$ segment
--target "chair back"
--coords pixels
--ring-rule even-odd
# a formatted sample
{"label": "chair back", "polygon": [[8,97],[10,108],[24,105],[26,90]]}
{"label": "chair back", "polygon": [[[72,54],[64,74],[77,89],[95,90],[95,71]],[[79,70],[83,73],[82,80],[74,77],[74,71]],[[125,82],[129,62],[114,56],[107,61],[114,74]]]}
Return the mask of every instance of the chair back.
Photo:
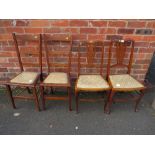
{"label": "chair back", "polygon": [[98,74],[103,74],[103,65],[104,49],[104,43],[101,41],[82,41],[84,42],[80,42],[79,46],[78,55],[78,75],[81,74],[81,71],[83,69],[85,73],[82,73],[83,74],[87,74],[87,70],[89,70],[89,75],[90,73],[90,72],[94,72]]}
{"label": "chair back", "polygon": [[[132,65],[134,50],[134,41],[130,39],[125,39],[127,40],[112,40],[110,43],[108,57],[107,74],[108,77],[110,74],[111,68],[125,68],[127,69],[127,73],[130,74]],[[112,62],[113,61],[115,62]]]}
{"label": "chair back", "polygon": [[72,40],[72,38],[70,34],[44,34],[43,37],[45,48],[45,54],[47,65],[48,71],[48,75],[51,71],[63,71],[68,73],[69,74],[70,74],[71,58]]}
{"label": "chair back", "polygon": [[24,67],[25,67],[32,71],[35,68],[37,71],[39,66],[39,71],[42,78],[42,47],[41,34],[29,35],[31,34],[23,34],[25,35],[17,34],[14,33],[12,34],[15,46],[16,51],[21,72],[24,71]]}

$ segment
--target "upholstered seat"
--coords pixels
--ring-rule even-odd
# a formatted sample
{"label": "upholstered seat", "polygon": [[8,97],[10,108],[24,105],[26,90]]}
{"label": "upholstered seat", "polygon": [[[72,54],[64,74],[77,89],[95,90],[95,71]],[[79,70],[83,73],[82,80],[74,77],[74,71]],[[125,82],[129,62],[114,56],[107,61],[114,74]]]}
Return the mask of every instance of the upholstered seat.
{"label": "upholstered seat", "polygon": [[112,88],[119,90],[120,89],[124,89],[122,90],[127,89],[143,89],[144,87],[144,85],[139,82],[130,75],[128,74],[124,74],[122,75],[110,75],[109,78],[110,82],[112,86]]}
{"label": "upholstered seat", "polygon": [[37,78],[39,74],[35,72],[23,72],[21,73],[11,80],[9,81],[12,83],[27,84],[33,84],[36,79]]}
{"label": "upholstered seat", "polygon": [[52,72],[54,73],[50,73],[44,81],[43,83],[48,84],[67,84],[68,82],[68,77],[67,73],[59,72]]}
{"label": "upholstered seat", "polygon": [[105,80],[104,79],[101,75],[80,75],[77,82],[77,89],[98,89],[100,90],[109,89],[109,85],[107,81]]}

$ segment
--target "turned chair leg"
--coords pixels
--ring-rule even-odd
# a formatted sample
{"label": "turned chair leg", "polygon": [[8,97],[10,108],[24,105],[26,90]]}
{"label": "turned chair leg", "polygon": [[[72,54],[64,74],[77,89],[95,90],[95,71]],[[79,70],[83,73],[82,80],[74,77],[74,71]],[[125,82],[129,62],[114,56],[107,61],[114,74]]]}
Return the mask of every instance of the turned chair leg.
{"label": "turned chair leg", "polygon": [[136,102],[134,110],[136,113],[138,110],[138,106],[141,100],[144,95],[144,90],[141,90],[140,93],[141,93],[139,97]]}
{"label": "turned chair leg", "polygon": [[42,86],[40,87],[41,93],[42,104],[43,110],[46,110],[45,103],[44,90],[44,86]]}
{"label": "turned chair leg", "polygon": [[15,102],[14,104],[14,99],[12,93],[12,91],[10,85],[6,85],[7,90],[9,97],[10,97],[13,108],[16,109]]}
{"label": "turned chair leg", "polygon": [[113,101],[113,97],[115,93],[112,89],[108,98],[108,101],[105,108],[105,113],[110,114],[111,110],[112,103]]}
{"label": "turned chair leg", "polygon": [[37,94],[36,87],[34,85],[33,90],[33,94],[35,102],[35,105],[37,106],[35,106],[37,111],[40,111],[39,102]]}
{"label": "turned chair leg", "polygon": [[66,88],[68,89],[68,94],[69,106],[69,111],[72,111],[71,98],[71,88],[70,87]]}
{"label": "turned chair leg", "polygon": [[79,99],[79,92],[77,91],[75,92],[76,102],[76,113],[78,113],[78,109]]}

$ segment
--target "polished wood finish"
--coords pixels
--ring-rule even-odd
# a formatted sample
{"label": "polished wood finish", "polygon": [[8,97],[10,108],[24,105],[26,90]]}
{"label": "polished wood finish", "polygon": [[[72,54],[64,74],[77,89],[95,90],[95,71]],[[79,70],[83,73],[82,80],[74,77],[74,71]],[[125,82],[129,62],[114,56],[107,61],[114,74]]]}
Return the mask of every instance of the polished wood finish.
{"label": "polished wood finish", "polygon": [[33,87],[33,94],[36,107],[36,110],[40,111],[39,102],[37,94],[36,87]]}
{"label": "polished wood finish", "polygon": [[[109,78],[111,68],[127,68],[127,74],[130,74],[131,72],[132,65],[134,52],[134,44],[135,44],[134,40],[130,39],[125,39],[127,40],[113,40],[110,42],[109,49],[108,63],[107,68],[107,77],[108,81],[111,86],[111,90],[109,94],[108,101],[105,105],[104,109],[106,113],[110,114],[112,103],[117,101],[122,102],[126,101],[130,99],[131,99],[134,101],[136,101],[135,108],[134,108],[136,113],[138,106],[138,105],[140,101],[144,94],[144,91],[145,87],[135,88],[117,88],[113,88],[112,84]],[[115,99],[113,98],[114,96],[118,91],[127,92],[138,91],[139,93],[137,97],[133,97],[125,99]],[[114,64],[113,65],[111,61],[112,59],[112,52],[116,51],[114,52],[116,52],[115,55],[116,53],[115,59],[116,57],[116,63]],[[128,51],[129,55],[129,58],[128,63],[124,63],[125,55]]]}
{"label": "polished wood finish", "polygon": [[[78,52],[78,77],[81,74],[80,69],[84,67],[98,68],[100,69],[100,73],[98,74],[103,75],[103,65],[104,49],[104,43],[101,41],[84,41],[79,43]],[[82,58],[81,52],[81,48],[84,47],[86,51],[86,53],[87,63],[85,64],[81,63],[81,56]],[[95,63],[95,53],[97,53],[97,52],[101,54],[100,62],[99,63]]]}
{"label": "polished wood finish", "polygon": [[[19,64],[20,69],[20,73],[19,74],[24,71],[24,68],[23,64],[25,63],[22,62],[20,50],[19,46],[19,42],[35,42],[38,48],[38,53],[39,63],[38,65],[40,70],[38,75],[32,84],[28,84],[14,83],[10,82],[10,81],[5,84],[8,91],[9,96],[10,96],[13,107],[16,108],[14,101],[14,99],[30,99],[35,101],[36,109],[38,111],[40,111],[39,102],[36,89],[37,86],[36,85],[39,79],[42,80],[42,48],[41,35],[19,35],[14,33],[12,34],[15,46],[16,51]],[[30,88],[31,89],[33,90],[33,95],[31,96],[24,96],[20,95],[21,93],[21,92],[17,94],[14,97],[12,94],[11,86],[19,87],[23,88],[23,87],[27,89],[28,93],[32,93],[31,92]]]}
{"label": "polished wood finish", "polygon": [[[43,38],[45,49],[46,62],[47,62],[48,73],[47,77],[50,74],[52,66],[53,67],[65,67],[67,70],[68,79],[68,83],[64,84],[58,83],[46,83],[42,82],[40,85],[42,101],[42,105],[44,110],[46,109],[45,105],[45,101],[48,100],[68,100],[69,104],[69,111],[73,110],[72,109],[71,104],[71,91],[70,76],[71,58],[72,39],[72,37],[70,34],[66,34],[62,35],[56,34],[50,35],[52,34],[43,34]],[[66,88],[68,93],[67,97],[61,96],[55,96],[53,95],[54,93],[53,88]],[[53,58],[63,57],[67,57],[67,63],[62,63],[50,62],[50,58],[55,59]],[[57,48],[60,48],[63,43],[67,44],[67,50],[61,49],[59,50],[54,48],[54,43],[58,43]],[[50,87],[52,92],[52,97],[45,94],[45,87]]]}
{"label": "polished wood finish", "polygon": [[13,97],[10,85],[6,85],[6,87],[8,94],[10,97],[13,108],[16,109],[16,108]]}
{"label": "polished wood finish", "polygon": [[[128,39],[126,40],[113,40],[110,42],[109,51],[108,58],[107,73],[107,78],[110,74],[111,67],[112,68],[118,68],[116,67],[121,68],[127,68],[127,73],[130,74],[132,65],[134,50],[134,44],[135,44],[134,40]],[[116,53],[116,62],[115,64],[111,64],[112,56],[112,51],[113,49]],[[128,64],[124,63],[123,60],[124,62],[125,55],[127,52],[131,55],[130,56]],[[131,51],[127,51],[128,46],[130,48],[129,50]]]}
{"label": "polished wood finish", "polygon": [[[79,101],[95,101],[99,99],[81,99],[79,98],[79,94],[84,91],[87,92],[94,92],[103,91],[107,91],[111,88],[98,89],[100,88],[84,88],[79,90],[77,87],[77,83],[80,75],[82,75],[80,70],[82,69],[80,68],[86,67],[95,68],[95,69],[99,68],[99,73],[96,73],[103,77],[103,66],[104,50],[104,43],[101,41],[84,41],[79,43],[78,58],[78,78],[75,85],[75,89],[76,105],[76,111],[78,114],[79,108]],[[87,62],[86,64],[82,64],[81,61],[82,54],[81,49],[83,47],[85,47],[86,51],[86,56]],[[96,63],[95,62],[95,58],[96,58],[95,54],[99,53],[98,54],[100,53],[100,62]]]}

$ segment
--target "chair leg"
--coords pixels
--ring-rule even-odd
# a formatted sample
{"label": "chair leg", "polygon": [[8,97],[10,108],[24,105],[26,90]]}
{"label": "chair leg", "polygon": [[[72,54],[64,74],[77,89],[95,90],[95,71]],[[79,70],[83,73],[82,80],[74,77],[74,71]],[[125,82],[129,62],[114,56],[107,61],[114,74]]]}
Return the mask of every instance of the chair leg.
{"label": "chair leg", "polygon": [[50,93],[53,94],[54,94],[54,91],[52,87],[51,86],[51,90]]}
{"label": "chair leg", "polygon": [[32,93],[29,87],[26,87],[27,90],[30,95]]}
{"label": "chair leg", "polygon": [[78,109],[79,99],[79,92],[77,91],[75,92],[76,102],[76,113],[78,113]]}
{"label": "chair leg", "polygon": [[113,97],[115,93],[115,91],[111,90],[110,94],[109,95],[107,104],[105,108],[105,113],[110,114],[112,102],[113,102]]}
{"label": "chair leg", "polygon": [[72,111],[71,98],[71,88],[70,87],[66,88],[68,89],[68,94],[69,106],[69,111]]}
{"label": "chair leg", "polygon": [[33,94],[35,102],[37,112],[38,111],[40,111],[39,102],[37,94],[36,87],[34,85],[33,90]]}
{"label": "chair leg", "polygon": [[9,97],[10,97],[13,108],[16,109],[15,102],[14,104],[14,99],[12,93],[12,91],[10,85],[6,85],[6,87]]}
{"label": "chair leg", "polygon": [[110,91],[107,91],[106,94],[106,102],[104,106],[104,112],[108,103],[108,100],[110,95]]}
{"label": "chair leg", "polygon": [[42,86],[40,87],[41,93],[42,104],[43,110],[46,110],[45,103],[44,90],[44,86]]}
{"label": "chair leg", "polygon": [[139,91],[142,93],[140,95],[136,102],[134,110],[136,113],[138,110],[138,106],[141,100],[144,95],[144,90]]}

